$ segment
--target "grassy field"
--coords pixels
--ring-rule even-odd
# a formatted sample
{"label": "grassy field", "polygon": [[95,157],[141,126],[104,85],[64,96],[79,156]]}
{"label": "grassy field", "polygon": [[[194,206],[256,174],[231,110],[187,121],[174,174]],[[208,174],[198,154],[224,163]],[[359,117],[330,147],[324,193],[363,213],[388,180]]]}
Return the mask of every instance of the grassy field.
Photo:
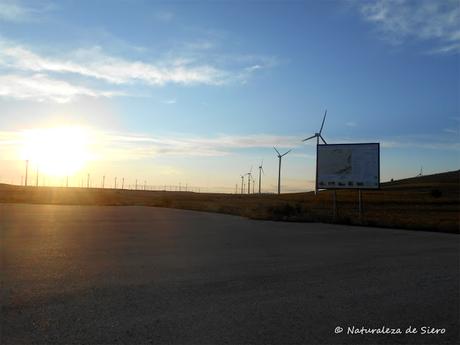
{"label": "grassy field", "polygon": [[334,191],[321,191],[316,196],[313,192],[307,193],[295,193],[276,195],[255,194],[249,195],[206,193],[150,191],[46,187],[25,187],[0,184],[0,203],[35,203],[89,205],[138,205],[177,208],[231,214],[257,219],[308,222],[332,222],[348,224],[460,233],[460,170],[395,181],[382,184],[380,190],[370,190],[362,191],[362,214],[360,218],[357,190],[337,190],[336,195],[336,212],[334,212]]}

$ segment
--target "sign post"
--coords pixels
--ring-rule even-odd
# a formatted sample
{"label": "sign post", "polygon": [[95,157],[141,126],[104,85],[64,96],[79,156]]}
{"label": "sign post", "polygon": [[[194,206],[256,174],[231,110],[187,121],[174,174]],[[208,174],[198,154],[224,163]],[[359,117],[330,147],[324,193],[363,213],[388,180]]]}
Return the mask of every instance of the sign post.
{"label": "sign post", "polygon": [[358,200],[359,222],[362,223],[362,189],[380,189],[380,143],[353,143],[351,144],[317,144],[316,190],[323,189],[333,189],[333,217],[335,222],[337,218],[337,210],[336,189],[358,189]]}

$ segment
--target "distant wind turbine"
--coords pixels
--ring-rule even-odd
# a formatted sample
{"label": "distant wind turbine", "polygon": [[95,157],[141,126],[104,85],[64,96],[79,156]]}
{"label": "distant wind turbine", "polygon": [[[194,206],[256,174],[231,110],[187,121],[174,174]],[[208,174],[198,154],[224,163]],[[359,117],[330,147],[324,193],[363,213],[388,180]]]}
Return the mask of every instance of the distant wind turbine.
{"label": "distant wind turbine", "polygon": [[[327,109],[326,109],[324,114],[321,126],[319,132],[315,133],[314,135],[302,140],[304,142],[308,140],[312,139],[316,137],[317,141],[317,147],[319,144],[319,140],[321,139],[325,145],[327,143],[321,134],[324,126],[325,120],[327,113]],[[317,184],[315,180],[315,193],[317,193]]]}
{"label": "distant wind turbine", "polygon": [[419,174],[416,176],[423,176],[423,166],[421,166]]}
{"label": "distant wind turbine", "polygon": [[241,181],[242,179],[241,186],[241,194],[245,193],[244,192],[244,175],[241,175]]}
{"label": "distant wind turbine", "polygon": [[281,153],[274,147],[275,152],[276,151],[279,161],[279,167],[278,184],[278,194],[280,194],[281,175],[281,163],[282,157],[286,155],[293,150],[291,149],[289,150],[283,154],[279,154]]}
{"label": "distant wind turbine", "polygon": [[261,176],[263,172],[264,174],[263,165],[263,159],[259,167],[259,188],[258,193],[261,194]]}
{"label": "distant wind turbine", "polygon": [[28,170],[29,160],[26,160],[25,173],[25,184],[24,184],[27,188],[28,180]]}
{"label": "distant wind turbine", "polygon": [[251,165],[251,168],[249,172],[247,173],[248,177],[248,194],[250,194],[250,186],[252,175],[252,171],[253,167]]}

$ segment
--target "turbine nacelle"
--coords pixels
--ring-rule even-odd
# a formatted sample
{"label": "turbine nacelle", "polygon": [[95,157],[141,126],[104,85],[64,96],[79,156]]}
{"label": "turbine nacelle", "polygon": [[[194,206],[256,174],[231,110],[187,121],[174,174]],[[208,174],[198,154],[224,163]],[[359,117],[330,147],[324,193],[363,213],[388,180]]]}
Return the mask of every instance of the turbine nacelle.
{"label": "turbine nacelle", "polygon": [[327,109],[324,114],[321,126],[319,132],[313,133],[315,134],[301,141],[303,141],[304,142],[311,139],[316,138],[318,138],[317,139],[318,144],[320,139],[322,140],[324,144],[327,144],[325,140],[322,136],[321,134],[324,126],[325,120],[327,113]]}

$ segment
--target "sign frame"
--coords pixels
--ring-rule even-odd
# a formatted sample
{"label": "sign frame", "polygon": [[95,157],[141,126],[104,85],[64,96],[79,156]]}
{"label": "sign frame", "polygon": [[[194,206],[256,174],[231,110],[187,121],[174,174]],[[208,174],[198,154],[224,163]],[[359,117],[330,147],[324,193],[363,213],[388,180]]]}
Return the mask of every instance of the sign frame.
{"label": "sign frame", "polygon": [[[321,189],[326,190],[335,190],[339,189],[342,190],[346,189],[371,190],[378,190],[381,188],[380,175],[380,143],[376,142],[367,142],[365,143],[346,143],[324,144],[317,144],[316,149],[316,176],[315,187],[317,191]],[[318,169],[319,147],[321,146],[325,147],[326,146],[330,147],[331,146],[358,146],[361,145],[377,145],[377,152],[378,156],[377,159],[378,175],[377,173],[378,179],[378,183],[377,187],[371,187],[367,186],[359,187],[361,186],[352,187],[348,186],[344,187],[340,187],[334,186],[333,188],[327,187],[320,187],[318,179]]]}

